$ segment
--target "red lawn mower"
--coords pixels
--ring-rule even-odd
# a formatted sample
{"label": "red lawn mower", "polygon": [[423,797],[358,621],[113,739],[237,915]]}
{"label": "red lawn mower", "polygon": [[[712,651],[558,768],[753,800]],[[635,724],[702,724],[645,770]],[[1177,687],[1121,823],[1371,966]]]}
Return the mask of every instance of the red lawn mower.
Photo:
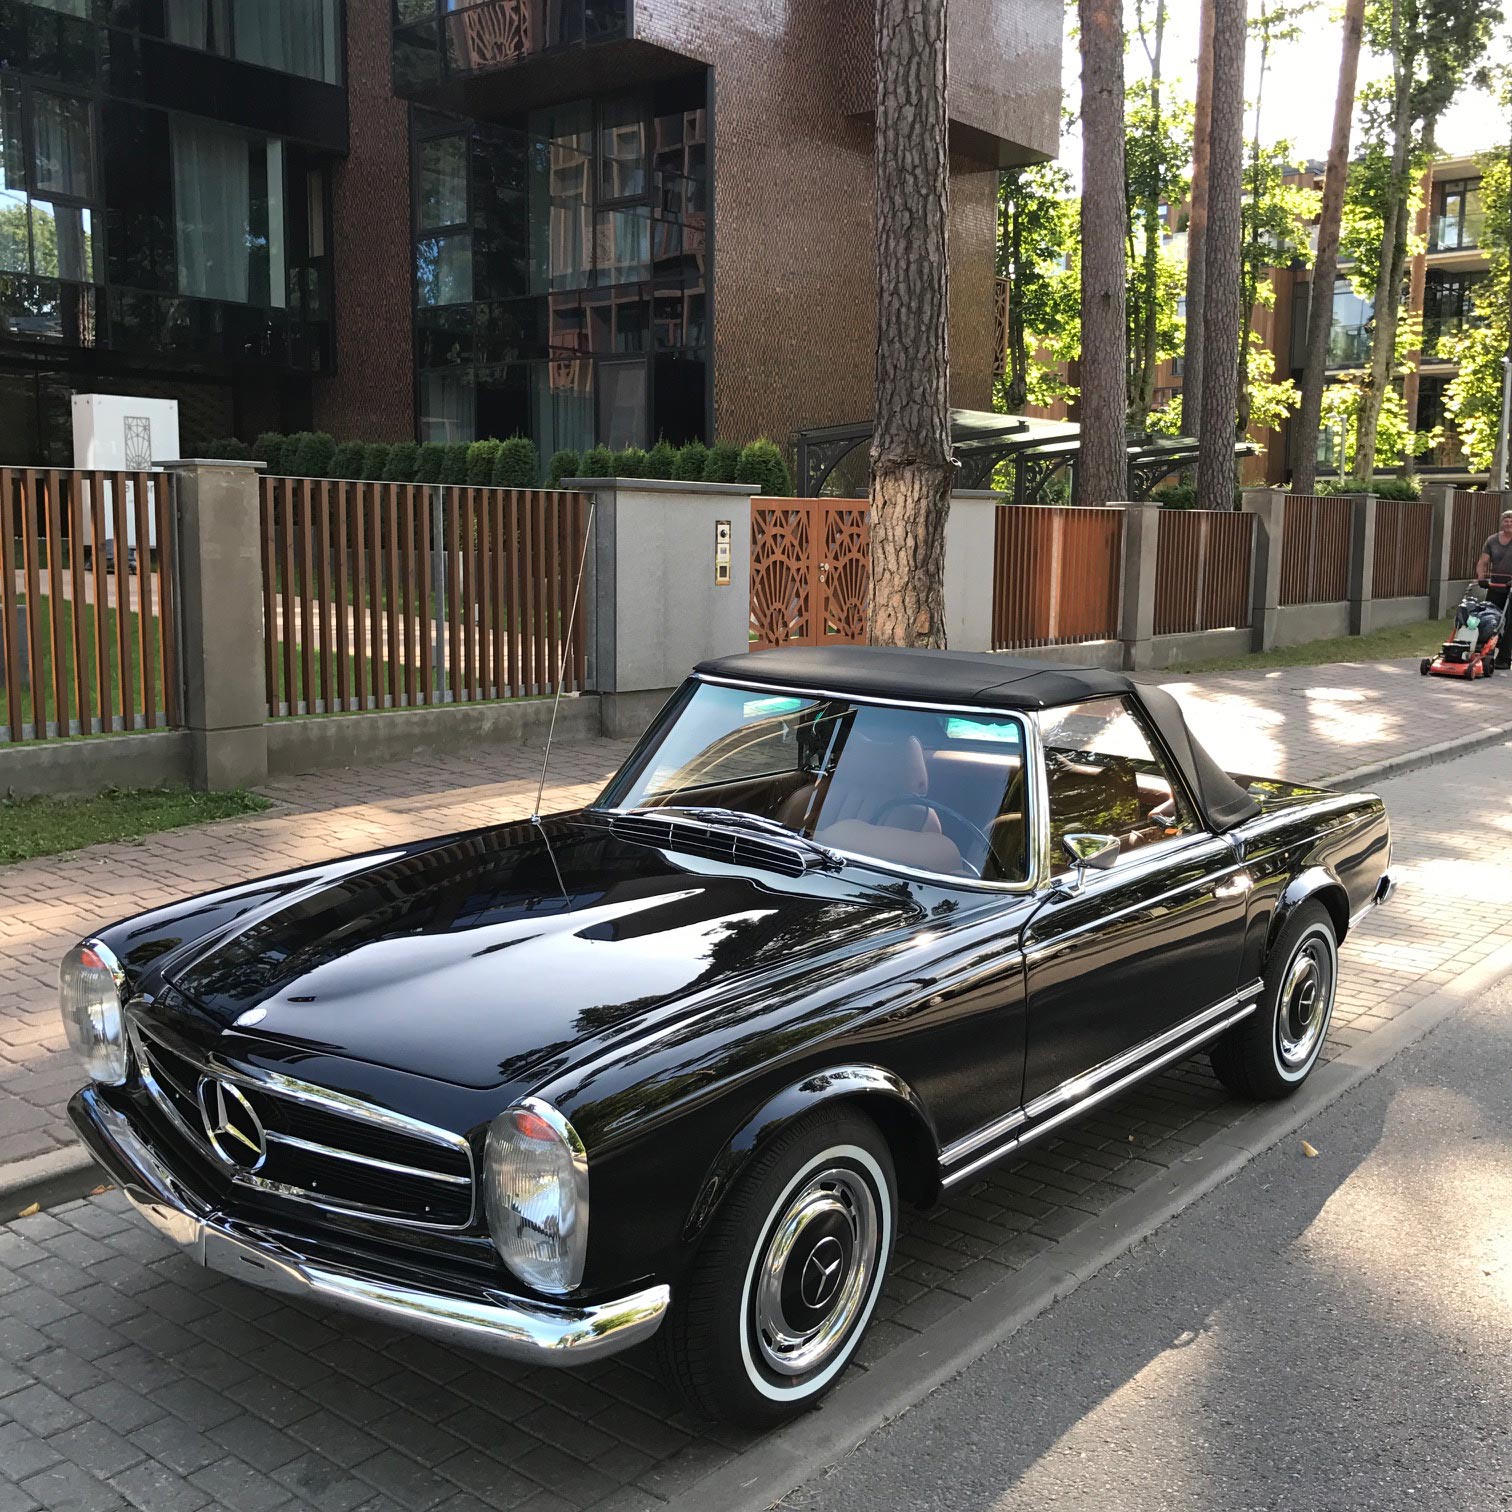
{"label": "red lawn mower", "polygon": [[[1512,577],[1498,575],[1470,584],[1456,611],[1454,634],[1442,646],[1437,657],[1424,657],[1420,663],[1420,674],[1455,677],[1472,680],[1491,676],[1496,669],[1496,657],[1502,635]],[[1480,599],[1474,592],[1477,587],[1486,589],[1486,596]]]}

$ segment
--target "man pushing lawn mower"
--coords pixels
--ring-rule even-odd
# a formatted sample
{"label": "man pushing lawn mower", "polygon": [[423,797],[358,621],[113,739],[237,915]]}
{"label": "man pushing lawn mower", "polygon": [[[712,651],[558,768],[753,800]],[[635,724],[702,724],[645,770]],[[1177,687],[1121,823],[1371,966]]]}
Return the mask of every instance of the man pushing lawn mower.
{"label": "man pushing lawn mower", "polygon": [[[1498,532],[1488,538],[1476,566],[1476,576],[1482,586],[1488,588],[1487,600],[1497,608],[1505,619],[1509,594],[1508,584],[1512,582],[1512,510],[1505,510],[1500,517]],[[1512,636],[1504,632],[1499,639],[1495,663],[1497,669],[1512,669]]]}

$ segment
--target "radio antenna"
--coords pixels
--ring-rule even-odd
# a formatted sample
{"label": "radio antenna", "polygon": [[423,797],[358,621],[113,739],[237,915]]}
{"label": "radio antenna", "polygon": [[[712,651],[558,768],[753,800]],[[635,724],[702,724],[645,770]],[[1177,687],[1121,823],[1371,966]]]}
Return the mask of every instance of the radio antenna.
{"label": "radio antenna", "polygon": [[531,824],[540,825],[540,810],[560,703],[564,692],[566,664],[571,651],[578,605],[585,574],[587,553],[593,536],[597,501],[595,495],[590,503],[582,550],[566,632],[563,640],[552,710],[538,788],[531,817]]}

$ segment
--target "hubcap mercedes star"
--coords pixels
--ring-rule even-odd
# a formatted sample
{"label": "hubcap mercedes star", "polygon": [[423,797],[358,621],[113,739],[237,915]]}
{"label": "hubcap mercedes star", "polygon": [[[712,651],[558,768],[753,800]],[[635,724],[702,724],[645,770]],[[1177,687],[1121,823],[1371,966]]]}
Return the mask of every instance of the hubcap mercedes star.
{"label": "hubcap mercedes star", "polygon": [[1332,969],[1319,942],[1310,941],[1300,949],[1290,964],[1280,997],[1277,1014],[1277,1048],[1283,1067],[1295,1069],[1306,1064],[1316,1052],[1327,1022],[1332,996]]}
{"label": "hubcap mercedes star", "polygon": [[859,1173],[835,1167],[816,1174],[792,1197],[774,1226],[755,1278],[752,1321],[763,1364],[779,1375],[795,1378],[820,1368],[846,1338],[865,1302],[877,1265],[878,1215],[875,1195]]}

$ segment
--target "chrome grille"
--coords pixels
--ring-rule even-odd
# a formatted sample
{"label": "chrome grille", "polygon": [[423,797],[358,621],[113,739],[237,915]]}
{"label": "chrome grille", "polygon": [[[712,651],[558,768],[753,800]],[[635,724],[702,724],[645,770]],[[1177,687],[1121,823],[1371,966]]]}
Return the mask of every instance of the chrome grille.
{"label": "chrome grille", "polygon": [[[172,1042],[134,1018],[128,1028],[143,1086],[191,1144],[240,1186],[338,1211],[416,1227],[460,1230],[470,1225],[475,1207],[472,1148],[464,1138],[325,1089],[274,1074],[235,1069]],[[267,1156],[254,1172],[228,1164],[217,1155],[206,1134],[198,1096],[200,1079],[208,1076],[239,1088],[261,1124],[267,1140]]]}

